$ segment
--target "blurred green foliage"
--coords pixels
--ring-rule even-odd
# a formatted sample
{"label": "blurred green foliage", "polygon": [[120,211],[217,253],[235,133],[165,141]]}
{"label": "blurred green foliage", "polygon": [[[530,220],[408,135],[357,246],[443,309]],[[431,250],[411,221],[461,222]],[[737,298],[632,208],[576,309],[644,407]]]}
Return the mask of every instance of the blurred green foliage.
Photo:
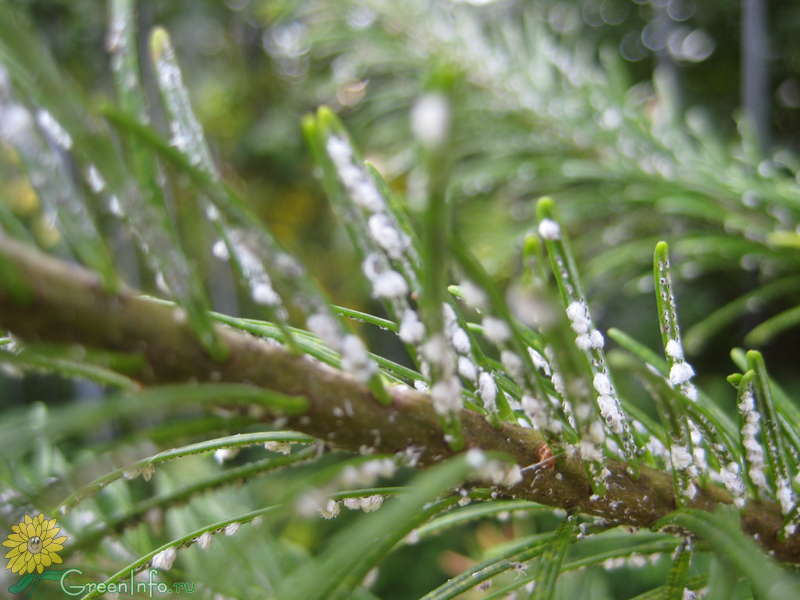
{"label": "blurred green foliage", "polygon": [[[336,303],[382,315],[361,275],[358,260],[322,192],[300,128],[301,118],[323,103],[332,106],[394,189],[407,195],[413,218],[421,219],[414,201],[420,181],[408,115],[415,99],[425,90],[444,88],[453,102],[453,179],[450,192],[456,199],[456,226],[472,251],[503,286],[522,273],[521,240],[534,224],[534,197],[552,193],[571,233],[598,322],[627,331],[651,347],[659,347],[652,290],[648,287],[652,241],[662,238],[693,239],[714,247],[711,252],[675,243],[679,273],[676,285],[684,328],[745,293],[797,269],[797,256],[760,240],[749,253],[745,233],[714,220],[725,205],[741,211],[738,182],[727,191],[715,181],[699,191],[641,171],[602,173],[613,133],[581,140],[579,126],[528,112],[485,91],[495,83],[476,81],[458,53],[439,40],[417,39],[404,14],[397,16],[387,4],[326,0],[230,0],[222,1],[138,2],[140,31],[162,24],[170,31],[194,106],[222,174],[287,247],[307,265]],[[736,2],[596,0],[528,3],[499,0],[488,6],[459,6],[480,15],[490,40],[503,35],[502,25],[521,17],[532,3],[558,43],[596,58],[605,47],[620,60],[627,97],[610,100],[633,103],[646,126],[666,101],[650,84],[657,64],[674,70],[681,120],[709,118],[709,146],[717,140],[722,151],[742,158],[736,118],[740,105],[740,15]],[[382,599],[418,598],[501,543],[554,528],[553,517],[545,515],[496,522],[489,520],[400,549],[384,563],[372,592]],[[62,69],[90,94],[91,110],[98,110],[115,96],[105,45],[106,15],[96,0],[18,1],[12,4],[28,13]],[[800,106],[800,7],[776,2],[770,11],[772,129],[774,145],[765,168],[784,184],[795,179]],[[714,337],[693,364],[711,396],[734,399],[720,377],[734,369],[727,354],[756,324],[798,303],[797,287],[766,305],[756,302]],[[663,556],[651,568],[590,569],[565,576],[560,597],[629,598],[666,580],[669,564]],[[168,519],[190,528],[249,508],[242,498],[264,502],[282,482],[279,477],[247,483],[240,491],[228,490],[199,512],[195,505],[170,513]],[[28,224],[43,246],[56,246],[59,235],[41,219],[35,194],[24,180],[11,174],[17,158],[5,148],[1,177],[8,209]],[[115,506],[128,506],[155,490],[163,494],[210,471],[200,457],[160,471],[155,480],[113,492],[123,497]],[[54,405],[74,394],[61,378],[2,379],[2,391],[9,404],[29,405],[36,398],[51,397]],[[795,398],[800,385],[793,348],[800,342],[796,328],[770,340],[763,348],[771,370]],[[282,539],[300,555],[318,550],[328,535],[327,525],[293,518],[280,525]],[[243,570],[258,571],[262,565],[248,565],[247,543],[259,544],[259,556],[277,557],[267,541],[235,538],[217,556]],[[365,332],[375,353],[409,363],[398,341],[371,329]],[[797,204],[786,218],[773,216],[765,205],[740,218],[774,219],[786,232],[797,226]],[[156,127],[166,132],[148,60],[142,62]],[[251,302],[221,294],[214,302],[222,313],[241,300],[238,315],[256,316]],[[124,539],[140,553],[154,546],[146,528],[129,530]],[[175,205],[189,204],[196,191],[179,179],[172,188]],[[124,423],[97,432],[97,442],[128,432]],[[221,568],[192,550],[190,556],[215,576]],[[685,207],[700,197],[711,200],[699,217]],[[659,42],[654,24],[666,14],[670,33]],[[598,92],[581,86],[561,89],[562,95]],[[210,286],[231,286],[224,276],[210,279]],[[253,589],[219,590],[246,598]],[[282,573],[281,558],[275,558],[271,575]],[[139,256],[132,257],[129,274],[138,272]],[[425,18],[425,3],[418,4],[416,18]],[[749,164],[745,168],[758,174],[759,161]],[[769,175],[760,180],[766,189],[774,182]],[[740,243],[727,251],[725,239]],[[694,564],[692,576],[704,569]]]}

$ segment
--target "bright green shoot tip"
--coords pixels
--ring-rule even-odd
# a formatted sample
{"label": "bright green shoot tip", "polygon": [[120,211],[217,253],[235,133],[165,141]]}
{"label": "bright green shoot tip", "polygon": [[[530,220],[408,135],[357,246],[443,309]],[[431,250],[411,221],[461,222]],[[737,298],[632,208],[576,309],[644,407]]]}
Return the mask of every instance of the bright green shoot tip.
{"label": "bright green shoot tip", "polygon": [[163,27],[157,26],[152,30],[150,38],[150,49],[153,60],[156,61],[160,60],[163,55],[170,47],[170,40],[168,32]]}
{"label": "bright green shoot tip", "polygon": [[554,201],[548,196],[544,196],[538,200],[536,209],[537,217],[540,221],[548,218],[553,219]]}

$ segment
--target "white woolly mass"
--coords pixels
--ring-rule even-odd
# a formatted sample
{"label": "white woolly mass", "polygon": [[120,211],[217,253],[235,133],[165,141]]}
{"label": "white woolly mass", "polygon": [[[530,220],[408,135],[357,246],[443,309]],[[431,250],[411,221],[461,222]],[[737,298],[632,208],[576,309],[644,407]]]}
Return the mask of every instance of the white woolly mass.
{"label": "white woolly mass", "polygon": [[590,440],[596,444],[602,445],[605,440],[605,432],[601,423],[595,420],[591,424],[589,427],[589,432],[588,432]]}
{"label": "white woolly mass", "polygon": [[326,149],[335,166],[340,179],[355,203],[369,212],[381,212],[384,207],[384,202],[371,177],[363,168],[355,164],[352,149],[347,141],[336,136],[330,136],[326,143]]}
{"label": "white woolly mass", "polygon": [[465,456],[466,464],[472,468],[479,468],[483,466],[486,462],[486,457],[485,453],[481,450],[477,448],[472,448],[466,452]]}
{"label": "white woolly mass", "polygon": [[52,115],[44,109],[39,109],[36,114],[36,120],[49,138],[59,146],[67,151],[72,147],[72,139],[70,135]]}
{"label": "white woolly mass", "polygon": [[745,487],[740,475],[740,467],[739,463],[735,461],[731,461],[728,465],[723,467],[720,472],[720,478],[723,484],[731,493],[734,497],[734,502],[739,506],[744,504]]}
{"label": "white woolly mass", "polygon": [[94,165],[90,165],[86,172],[86,179],[90,187],[95,194],[102,192],[106,185],[104,180],[97,169]]}
{"label": "white woolly mass", "polygon": [[456,377],[449,377],[435,383],[432,387],[430,393],[436,412],[440,414],[448,414],[456,411],[463,407],[463,402],[461,396],[461,387],[459,381]]}
{"label": "white woolly mass", "polygon": [[523,478],[521,469],[518,464],[513,464],[507,471],[503,481],[503,485],[507,487],[511,487],[521,482]]}
{"label": "white woolly mass", "polygon": [[373,495],[369,496],[363,497],[359,499],[359,506],[363,512],[373,512],[378,510],[382,505],[385,498],[381,495]]}
{"label": "white woolly mass", "polygon": [[584,319],[586,321],[589,317],[588,310],[586,304],[581,301],[574,301],[569,304],[566,310],[567,317],[572,321]]}
{"label": "white woolly mass", "polygon": [[787,515],[795,505],[796,501],[794,492],[788,479],[780,478],[777,483],[777,490],[776,495],[783,515]]}
{"label": "white woolly mass", "polygon": [[606,374],[602,373],[597,373],[593,379],[593,385],[598,394],[604,395],[608,395],[612,394],[613,390],[611,382],[609,378]]}
{"label": "white woolly mass", "polygon": [[340,477],[341,484],[346,487],[353,487],[365,485],[370,485],[373,481],[367,480],[364,484],[365,477],[360,468],[352,465],[347,465],[342,471]]}
{"label": "white woolly mass", "polygon": [[343,505],[350,510],[360,510],[361,506],[360,499],[361,498],[353,497],[343,499]]}
{"label": "white woolly mass", "polygon": [[252,286],[252,298],[257,304],[269,306],[275,306],[280,305],[281,301],[279,296],[274,290],[269,282],[263,281]]}
{"label": "white woolly mass", "polygon": [[699,443],[695,443],[693,447],[693,460],[695,465],[699,472],[709,472],[709,467],[708,462],[706,456],[706,450],[699,445]]}
{"label": "white woolly mass", "polygon": [[369,280],[373,281],[383,272],[388,268],[388,264],[382,254],[378,252],[372,252],[366,255],[362,263],[362,271]]}
{"label": "white woolly mass", "polygon": [[[589,403],[580,402],[575,408],[575,414],[577,418],[581,421],[585,421],[589,419],[592,409]],[[582,390],[583,392],[583,386],[581,386]]]}
{"label": "white woolly mass", "polygon": [[303,517],[312,517],[317,515],[323,508],[327,499],[323,496],[321,490],[313,490],[298,497],[294,507],[297,514]]}
{"label": "white woolly mass", "polygon": [[468,466],[474,469],[479,469],[486,464],[486,454],[479,448],[470,448],[464,456],[467,462]]}
{"label": "white woolly mass", "polygon": [[692,454],[683,446],[675,444],[671,448],[670,454],[673,467],[679,470],[686,470],[692,463]]}
{"label": "white woolly mass", "polygon": [[407,308],[404,312],[401,320],[398,334],[401,340],[409,344],[419,344],[424,338],[425,332],[425,328],[418,316],[417,312],[411,308]]}
{"label": "white woolly mass", "polygon": [[350,162],[352,158],[352,150],[348,142],[341,138],[336,136],[330,136],[326,143],[326,150],[337,167],[340,165],[344,166],[345,164]]}
{"label": "white woolly mass", "polygon": [[508,465],[496,460],[488,460],[478,467],[477,478],[489,481],[496,486],[511,487],[522,481],[522,471],[518,464]]}
{"label": "white woolly mass", "polygon": [[698,491],[697,487],[693,481],[689,481],[688,485],[686,487],[685,492],[687,499],[694,499],[697,495]]}
{"label": "white woolly mass", "polygon": [[590,338],[590,345],[592,348],[601,349],[604,347],[604,338],[601,332],[597,329],[593,329],[589,334]]}
{"label": "white woolly mass", "polygon": [[417,99],[412,108],[410,117],[412,134],[425,146],[432,148],[440,145],[446,137],[449,124],[449,108],[447,99],[440,93],[427,93]]}
{"label": "white woolly mass", "polygon": [[448,354],[447,350],[447,346],[441,333],[437,333],[426,341],[421,348],[421,352],[424,358],[428,360],[429,362],[437,364],[442,364],[443,358]]}
{"label": "white woolly mass", "polygon": [[[118,217],[124,216],[124,212],[121,204],[118,197],[115,195],[110,195],[108,202],[108,209],[110,213]],[[139,243],[141,244],[141,240]]]}
{"label": "white woolly mass", "polygon": [[30,112],[23,106],[19,104],[13,104],[2,109],[2,119],[0,119],[0,136],[15,145],[19,145],[23,144],[27,141],[31,131],[32,119]]}
{"label": "white woolly mass", "polygon": [[680,342],[675,339],[669,339],[665,347],[665,352],[667,356],[678,361],[683,360],[684,355],[682,346]]}
{"label": "white woolly mass", "polygon": [[219,210],[212,204],[208,203],[205,209],[205,213],[208,220],[213,222],[219,220],[220,216]]}
{"label": "white woolly mass", "polygon": [[506,323],[500,319],[488,316],[483,318],[482,323],[483,334],[487,339],[496,344],[501,344],[509,339],[511,332]]}
{"label": "white woolly mass", "polygon": [[459,327],[455,329],[452,335],[452,341],[454,349],[460,354],[469,354],[471,347],[470,340],[467,333],[461,328]]}
{"label": "white woolly mass", "polygon": [[[587,319],[576,319],[571,322],[571,326],[574,332],[580,334],[585,334],[590,330],[591,322]],[[591,339],[589,336],[589,345],[591,345]]]}
{"label": "white woolly mass", "polygon": [[461,377],[472,382],[476,381],[477,377],[477,369],[474,363],[466,356],[460,356],[458,359],[458,372]]}
{"label": "white woolly mass", "polygon": [[[170,290],[163,273],[159,271],[156,274],[155,279],[156,287],[165,294],[169,294]],[[116,196],[112,197],[116,199]]]}
{"label": "white woolly mass", "polygon": [[529,347],[528,350],[529,355],[535,367],[542,370],[547,376],[551,376],[551,369],[549,364],[545,357],[540,354],[535,348]]}
{"label": "white woolly mass", "polygon": [[362,588],[368,589],[374,586],[378,579],[379,575],[379,570],[377,566],[368,571],[364,578],[360,584]]}
{"label": "white woolly mass", "polygon": [[[628,557],[627,564],[632,567],[637,568],[644,567],[647,563],[647,559],[644,555],[633,554]],[[685,598],[684,598],[681,600],[690,600]]]}
{"label": "white woolly mass", "polygon": [[442,313],[444,320],[446,329],[449,330],[457,325],[457,316],[452,306],[447,302],[442,303]]}
{"label": "white woolly mass", "polygon": [[559,240],[561,234],[559,225],[556,221],[549,219],[544,219],[539,223],[538,230],[541,237],[548,240]]}
{"label": "white woolly mass", "polygon": [[215,256],[227,258],[228,250],[233,252],[249,285],[252,299],[258,304],[273,306],[281,306],[280,298],[273,289],[271,280],[264,267],[262,260],[258,254],[257,246],[249,236],[243,230],[231,229],[228,234],[230,249],[221,247],[225,244],[215,245]]}
{"label": "white woolly mass", "polygon": [[226,242],[222,238],[215,241],[212,247],[212,253],[216,258],[220,260],[225,261],[229,260],[230,256]]}
{"label": "white woolly mass", "polygon": [[215,450],[214,455],[215,460],[218,464],[222,464],[227,461],[235,457],[239,454],[240,448],[222,448]]}
{"label": "white woolly mass", "polygon": [[600,461],[604,458],[601,449],[596,445],[590,441],[585,439],[580,442],[580,452],[582,459],[590,461]]}
{"label": "white woolly mass", "polygon": [[[541,428],[546,428],[551,432],[555,434],[559,434],[563,431],[564,427],[563,422],[555,420],[550,421],[546,421],[546,415],[542,412],[542,420]],[[571,415],[568,415],[567,418],[570,419]]]}
{"label": "white woolly mass", "polygon": [[352,485],[359,485],[363,487],[371,486],[375,480],[381,477],[386,478],[390,478],[395,474],[396,465],[393,459],[386,458],[367,461],[362,464],[359,469],[360,477],[359,481],[353,483]]}
{"label": "white woolly mass", "polygon": [[755,397],[751,390],[747,389],[742,396],[741,400],[738,405],[738,407],[745,417],[745,420],[749,423],[751,419],[751,413],[755,414],[753,420],[756,422],[760,419],[758,413],[754,413],[755,409]]}
{"label": "white woolly mass", "polygon": [[151,566],[156,569],[169,570],[173,565],[177,555],[175,548],[171,547],[160,552],[154,556],[151,562]]}
{"label": "white woolly mass", "polygon": [[385,213],[379,213],[371,216],[368,222],[368,228],[371,236],[378,245],[386,251],[389,256],[395,259],[401,258],[409,243],[409,237],[399,229]]}
{"label": "white woolly mass", "polygon": [[202,549],[207,549],[210,547],[213,536],[210,532],[205,532],[195,540]]}
{"label": "white woolly mass", "polygon": [[462,294],[465,304],[471,308],[481,310],[487,305],[487,298],[485,292],[480,288],[468,280],[464,280],[459,284],[459,288]]}
{"label": "white woolly mass", "polygon": [[404,296],[408,293],[408,287],[404,278],[397,272],[393,270],[387,270],[380,274],[372,281],[373,285],[373,292],[376,297],[381,298],[400,298]]}
{"label": "white woolly mass", "polygon": [[755,485],[760,489],[766,491],[768,488],[766,477],[763,464],[753,463],[748,472],[749,476],[753,483]]}
{"label": "white woolly mass", "polygon": [[292,447],[290,443],[286,442],[276,441],[268,441],[264,443],[264,448],[268,451],[278,453],[285,455],[291,454]]}
{"label": "white woolly mass", "polygon": [[528,394],[525,394],[521,397],[520,402],[523,410],[528,417],[531,418],[541,409],[541,405],[535,397]]}
{"label": "white woolly mass", "polygon": [[651,436],[646,446],[647,450],[655,457],[659,457],[666,458],[667,454],[666,448],[662,442],[655,436]]}
{"label": "white woolly mass", "polygon": [[704,440],[703,435],[699,428],[695,423],[690,421],[689,424],[690,437],[693,448],[693,455],[694,465],[699,472],[709,472],[709,467],[706,455],[706,451],[702,446]]}
{"label": "white woolly mass", "polygon": [[495,409],[495,404],[497,391],[497,387],[493,377],[490,373],[483,371],[479,377],[479,394],[483,402],[486,409],[492,411]]}
{"label": "white woolly mass", "polygon": [[341,340],[341,333],[339,325],[335,319],[331,316],[323,313],[315,313],[307,318],[306,323],[309,330],[320,338],[325,342],[334,348],[338,348]]}
{"label": "white woolly mass", "polygon": [[589,334],[581,334],[575,338],[576,345],[580,350],[587,351],[592,348],[592,343],[591,338]]}
{"label": "white woolly mass", "polygon": [[501,353],[501,362],[511,377],[518,380],[522,374],[522,362],[519,356],[510,350],[503,350]]}
{"label": "white woolly mass", "polygon": [[225,536],[233,536],[240,530],[241,524],[237,522],[228,524],[223,531]]}
{"label": "white woolly mass", "polygon": [[[566,308],[566,314],[571,322],[571,326],[574,332],[580,334],[584,334],[588,333],[591,326],[591,320],[587,305],[582,301],[574,301]],[[590,337],[590,344],[591,342],[591,335]]]}
{"label": "white woolly mass", "polygon": [[764,451],[757,438],[760,427],[760,415],[754,408],[754,401],[752,396],[752,392],[748,392],[739,404],[739,408],[744,418],[745,423],[741,430],[742,438],[742,442],[749,465],[749,473],[751,478],[755,484],[766,489],[766,480],[763,469],[765,464]]}
{"label": "white woolly mass", "polygon": [[613,396],[606,394],[600,394],[597,399],[598,404],[601,414],[613,432],[619,434],[623,432],[623,417],[617,405],[617,401]]}
{"label": "white woolly mass", "polygon": [[408,545],[414,545],[418,543],[420,538],[418,529],[414,529],[405,537],[403,541]]}
{"label": "white woolly mass", "polygon": [[565,388],[562,376],[558,373],[554,372],[551,377],[551,381],[553,385],[556,390],[562,397],[566,395],[566,388]]}
{"label": "white woolly mass", "polygon": [[344,370],[349,372],[356,377],[358,381],[367,382],[375,370],[375,366],[369,358],[366,348],[361,340],[354,335],[350,334],[344,337],[342,344],[342,354],[341,365]]}
{"label": "white woolly mass", "polygon": [[319,511],[321,516],[325,519],[329,520],[334,518],[339,515],[340,511],[340,504],[336,501],[330,498],[325,505]]}
{"label": "white woolly mass", "polygon": [[151,478],[152,480],[153,475],[156,471],[156,467],[153,463],[149,463],[142,468],[142,479],[149,482]]}
{"label": "white woolly mass", "polygon": [[524,412],[531,422],[534,427],[538,429],[544,429],[551,425],[548,421],[544,403],[533,396],[526,394],[521,397],[521,404]]}
{"label": "white woolly mass", "polygon": [[693,368],[686,361],[682,361],[674,364],[671,368],[669,374],[669,380],[672,386],[676,386],[688,382],[694,375]]}

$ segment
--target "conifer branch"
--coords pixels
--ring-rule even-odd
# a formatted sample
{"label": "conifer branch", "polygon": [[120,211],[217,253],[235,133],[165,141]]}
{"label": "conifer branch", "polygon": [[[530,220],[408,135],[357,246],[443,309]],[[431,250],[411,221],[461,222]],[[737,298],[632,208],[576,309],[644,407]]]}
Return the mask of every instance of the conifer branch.
{"label": "conifer branch", "polygon": [[[78,344],[102,349],[142,353],[146,364],[134,377],[144,384],[187,382],[245,382],[290,395],[304,395],[310,403],[307,414],[288,418],[288,426],[319,438],[336,447],[351,450],[370,449],[380,453],[417,452],[419,466],[434,464],[455,453],[444,440],[440,422],[428,396],[406,387],[390,387],[391,401],[387,406],[374,401],[368,389],[350,375],[331,368],[307,356],[295,354],[282,346],[217,324],[219,338],[229,351],[227,358],[219,362],[210,357],[179,310],[138,295],[134,290],[122,288],[115,293],[107,290],[99,277],[86,269],[49,257],[31,247],[0,237],[0,325],[23,339]],[[642,466],[636,480],[629,474],[626,463],[609,460],[608,494],[594,497],[585,472],[578,460],[560,457],[552,469],[524,470],[522,481],[502,491],[503,496],[533,500],[550,506],[596,515],[613,523],[646,528],[676,508],[670,474]],[[508,453],[521,467],[537,462],[545,446],[544,438],[536,431],[504,423],[495,427],[475,411],[463,410],[461,414],[465,447]],[[779,540],[783,522],[778,506],[769,501],[749,505],[742,514],[742,527],[779,559],[800,564],[800,536]],[[701,488],[687,506],[707,510],[733,501],[727,491],[717,487]]]}

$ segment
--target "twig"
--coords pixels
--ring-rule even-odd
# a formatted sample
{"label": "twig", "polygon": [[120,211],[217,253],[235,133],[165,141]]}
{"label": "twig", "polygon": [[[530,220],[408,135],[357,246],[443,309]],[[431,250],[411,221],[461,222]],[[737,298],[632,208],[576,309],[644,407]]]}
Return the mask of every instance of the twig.
{"label": "twig", "polygon": [[[86,269],[48,256],[26,245],[0,237],[0,325],[23,339],[79,344],[110,350],[141,352],[147,364],[135,377],[144,384],[202,381],[250,383],[286,394],[306,396],[310,404],[307,414],[289,419],[288,426],[319,438],[339,448],[354,450],[368,448],[385,454],[411,450],[419,454],[419,466],[432,465],[452,455],[429,397],[407,387],[390,387],[391,403],[386,406],[374,401],[368,389],[349,375],[302,355],[294,354],[282,346],[217,324],[217,330],[230,355],[220,363],[209,356],[179,311],[137,295],[133,289],[121,289],[117,294],[107,292],[98,277]],[[670,474],[642,466],[637,479],[630,477],[623,462],[609,461],[608,494],[594,497],[583,468],[577,460],[559,456],[555,468],[524,472],[522,482],[503,490],[502,496],[528,499],[552,506],[603,517],[609,521],[637,527],[648,526],[676,508]],[[505,452],[523,466],[540,456],[545,439],[535,431],[509,424],[494,427],[478,413],[463,409],[461,416],[466,447]],[[764,502],[749,505],[742,514],[742,526],[779,559],[800,564],[800,537],[777,539],[784,522],[775,503]],[[718,503],[731,503],[731,495],[718,487],[702,488],[688,506],[711,511]]]}

